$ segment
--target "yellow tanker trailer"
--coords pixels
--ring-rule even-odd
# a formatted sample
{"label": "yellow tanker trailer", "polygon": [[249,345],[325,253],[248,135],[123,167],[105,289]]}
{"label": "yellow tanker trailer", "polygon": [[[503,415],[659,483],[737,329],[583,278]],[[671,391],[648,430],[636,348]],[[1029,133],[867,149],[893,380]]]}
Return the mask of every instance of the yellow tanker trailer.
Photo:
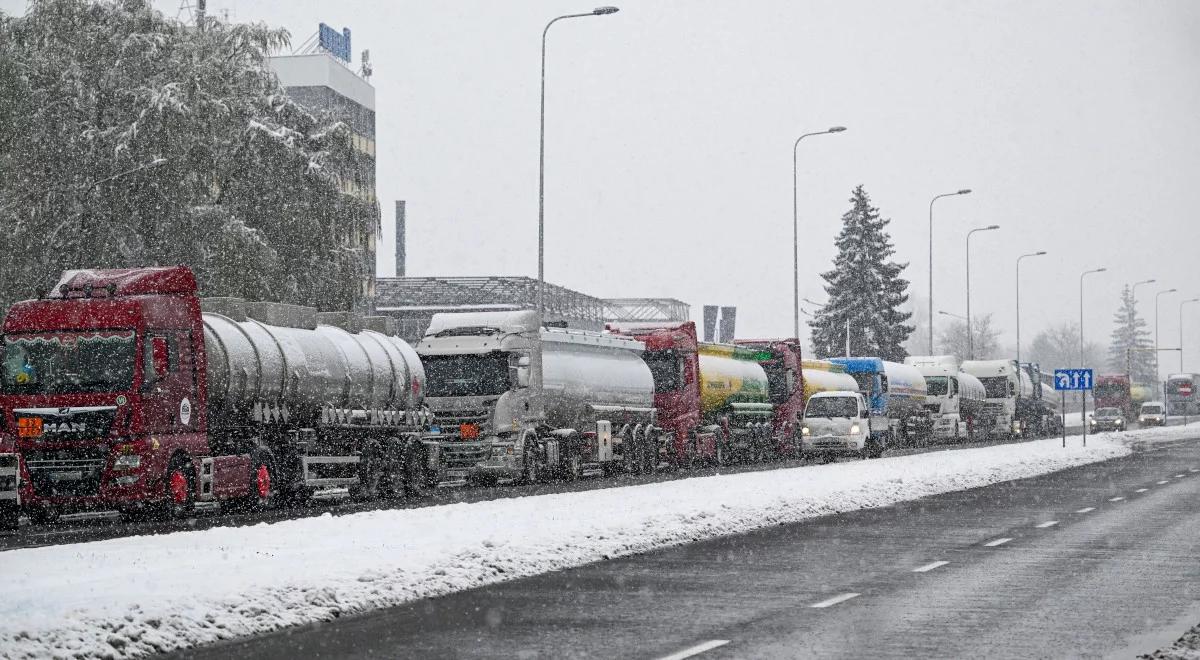
{"label": "yellow tanker trailer", "polygon": [[721,451],[729,451],[751,460],[760,460],[772,448],[771,439],[774,407],[771,403],[768,377],[760,362],[763,354],[757,350],[728,345],[700,343],[698,349],[699,375],[701,412],[705,425],[719,427],[722,435],[729,439]]}

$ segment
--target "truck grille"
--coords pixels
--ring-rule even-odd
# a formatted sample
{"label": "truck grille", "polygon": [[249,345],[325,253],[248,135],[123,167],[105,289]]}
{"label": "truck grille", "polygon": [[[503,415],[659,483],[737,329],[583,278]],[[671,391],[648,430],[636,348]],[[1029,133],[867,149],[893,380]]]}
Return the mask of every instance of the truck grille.
{"label": "truck grille", "polygon": [[452,411],[441,411],[435,413],[435,423],[450,431],[462,424],[474,424],[482,426],[488,419],[488,410],[454,410]]}
{"label": "truck grille", "polygon": [[490,450],[490,445],[477,442],[454,440],[446,440],[439,445],[443,462],[446,468],[470,468],[474,467],[486,459]]}
{"label": "truck grille", "polygon": [[993,417],[1003,415],[1005,411],[1005,404],[988,402],[984,404],[983,410],[986,415]]}
{"label": "truck grille", "polygon": [[34,490],[37,495],[45,497],[56,496],[90,496],[99,494],[101,476],[106,460],[105,451],[99,447],[87,449],[77,449],[29,452],[26,456],[26,463]]}

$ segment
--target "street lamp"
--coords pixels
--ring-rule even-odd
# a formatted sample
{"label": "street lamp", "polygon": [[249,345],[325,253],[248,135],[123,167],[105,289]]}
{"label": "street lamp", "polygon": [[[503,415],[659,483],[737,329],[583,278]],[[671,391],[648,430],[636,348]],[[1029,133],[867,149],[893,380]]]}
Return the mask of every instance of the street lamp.
{"label": "street lamp", "polygon": [[547,23],[543,31],[541,54],[541,79],[539,145],[539,161],[538,254],[538,292],[537,296],[538,316],[539,329],[545,321],[544,294],[545,289],[544,272],[544,226],[545,120],[546,45],[548,31],[553,24],[564,19],[605,15],[616,13],[619,8],[610,6],[601,6],[590,12],[558,16]]}
{"label": "street lamp", "polygon": [[[537,329],[538,334],[545,322],[544,238],[544,196],[545,162],[545,114],[546,52],[547,34],[553,24],[564,19],[615,14],[619,8],[610,6],[601,6],[588,13],[571,14],[559,16],[549,21],[543,31],[541,47],[540,121],[539,128],[538,230],[538,278],[537,301]],[[540,351],[534,351],[530,366],[531,386],[540,389],[543,378]]]}
{"label": "street lamp", "polygon": [[1183,330],[1183,308],[1186,304],[1200,302],[1200,298],[1194,298],[1180,302],[1179,310],[1179,341],[1180,363],[1180,373],[1184,373],[1183,342],[1184,335]]}
{"label": "street lamp", "polygon": [[940,194],[932,198],[929,205],[929,292],[929,298],[928,302],[929,308],[929,338],[928,343],[930,356],[934,353],[933,340],[933,272],[933,204],[940,198],[951,196],[970,194],[972,189],[961,189],[955,192]]}
{"label": "street lamp", "polygon": [[1029,257],[1033,257],[1046,255],[1047,251],[1037,251],[1039,252],[1024,254],[1019,256],[1016,261],[1016,342],[1017,344],[1016,349],[1018,366],[1020,364],[1020,353],[1021,349],[1020,334],[1020,264],[1023,259]]}
{"label": "street lamp", "polygon": [[[1085,271],[1080,275],[1080,360],[1079,365],[1081,369],[1085,366],[1084,361],[1084,297],[1083,280],[1086,275],[1097,273],[1106,272],[1106,267],[1097,269]],[[1083,394],[1086,396],[1086,392]]]}
{"label": "street lamp", "polygon": [[1156,293],[1155,300],[1155,349],[1154,354],[1155,374],[1154,376],[1156,385],[1160,377],[1159,348],[1159,297],[1165,294],[1177,292],[1176,288],[1165,290]]}
{"label": "street lamp", "polygon": [[1131,296],[1133,300],[1136,307],[1136,288],[1142,285],[1156,282],[1156,279],[1151,279],[1145,280],[1133,283],[1131,286]]}
{"label": "street lamp", "polygon": [[974,360],[973,343],[973,337],[970,306],[970,239],[973,234],[977,232],[994,230],[999,229],[999,225],[990,225],[990,226],[978,228],[969,231],[966,238],[966,319],[967,327],[969,359]]}
{"label": "street lamp", "polygon": [[948,316],[957,319],[965,321],[967,320],[967,317],[960,315],[941,310],[938,310],[938,314]]}
{"label": "street lamp", "polygon": [[798,279],[798,199],[797,168],[798,147],[801,140],[806,137],[818,135],[829,134],[845,131],[845,127],[839,126],[834,126],[825,131],[802,134],[795,140],[793,150],[793,246],[794,268],[793,280],[794,298],[794,338],[799,340],[800,334]]}

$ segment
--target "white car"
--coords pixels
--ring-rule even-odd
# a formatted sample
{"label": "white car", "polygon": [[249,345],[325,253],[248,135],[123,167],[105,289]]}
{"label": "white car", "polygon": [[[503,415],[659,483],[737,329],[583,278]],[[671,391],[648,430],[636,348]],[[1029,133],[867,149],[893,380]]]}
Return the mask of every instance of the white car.
{"label": "white car", "polygon": [[1154,426],[1163,426],[1166,420],[1164,403],[1157,401],[1143,403],[1140,409],[1138,419],[1139,426],[1143,427]]}
{"label": "white car", "polygon": [[831,459],[839,455],[849,455],[867,457],[880,457],[884,448],[871,436],[870,413],[864,398],[860,393],[848,391],[831,391],[813,394],[807,402],[801,427],[801,453],[808,456],[819,455]]}

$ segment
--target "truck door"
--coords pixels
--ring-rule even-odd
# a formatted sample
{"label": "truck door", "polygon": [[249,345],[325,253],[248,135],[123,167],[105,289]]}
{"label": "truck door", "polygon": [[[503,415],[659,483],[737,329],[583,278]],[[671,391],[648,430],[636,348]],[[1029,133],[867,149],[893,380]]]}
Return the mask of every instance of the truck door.
{"label": "truck door", "polygon": [[143,385],[142,389],[143,423],[146,432],[165,434],[182,433],[197,429],[198,424],[195,370],[191,332],[183,330],[151,330],[146,334],[143,353]]}

